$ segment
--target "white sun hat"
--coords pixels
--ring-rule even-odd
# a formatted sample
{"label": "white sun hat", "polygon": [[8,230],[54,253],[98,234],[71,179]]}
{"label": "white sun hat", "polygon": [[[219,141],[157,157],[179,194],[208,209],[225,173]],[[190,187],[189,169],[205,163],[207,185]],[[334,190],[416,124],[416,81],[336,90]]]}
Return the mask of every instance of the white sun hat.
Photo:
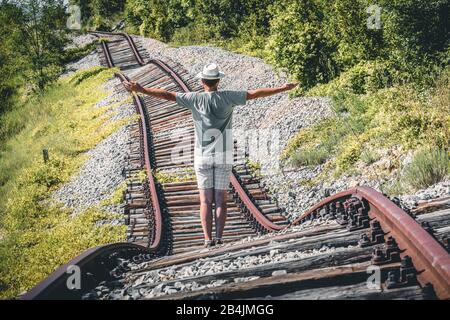
{"label": "white sun hat", "polygon": [[217,64],[213,63],[211,63],[206,65],[205,65],[202,72],[198,73],[196,76],[196,78],[212,80],[217,79],[223,78],[225,75],[224,73],[220,72],[218,67]]}

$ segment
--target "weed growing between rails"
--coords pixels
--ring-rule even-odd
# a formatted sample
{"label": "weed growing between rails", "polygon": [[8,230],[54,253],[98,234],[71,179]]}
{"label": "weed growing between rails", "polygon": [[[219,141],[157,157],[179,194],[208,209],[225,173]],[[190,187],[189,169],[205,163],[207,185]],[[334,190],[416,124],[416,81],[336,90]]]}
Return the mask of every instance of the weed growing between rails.
{"label": "weed growing between rails", "polygon": [[[118,217],[99,208],[91,208],[75,216],[68,210],[50,201],[50,195],[76,173],[87,157],[85,153],[114,132],[122,125],[124,121],[110,121],[114,114],[109,106],[95,105],[111,93],[101,85],[113,77],[114,70],[95,67],[60,80],[39,96],[33,97],[20,108],[13,110],[2,119],[2,124],[14,129],[1,148],[0,159],[0,195],[1,233],[3,237],[0,243],[0,270],[1,288],[0,297],[5,298],[15,296],[28,289],[64,263],[88,248],[106,243],[123,241],[125,237],[125,226],[96,225],[97,221]],[[49,149],[50,159],[46,164],[42,159],[42,149]]]}

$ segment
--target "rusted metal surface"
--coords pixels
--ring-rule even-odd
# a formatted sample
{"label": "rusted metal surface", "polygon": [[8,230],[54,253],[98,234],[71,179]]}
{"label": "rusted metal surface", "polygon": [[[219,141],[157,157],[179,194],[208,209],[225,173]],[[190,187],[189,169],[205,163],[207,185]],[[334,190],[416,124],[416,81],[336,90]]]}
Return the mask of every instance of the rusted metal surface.
{"label": "rusted metal surface", "polygon": [[235,190],[238,194],[241,200],[245,205],[251,213],[256,220],[265,228],[269,231],[278,231],[282,230],[286,228],[286,226],[281,226],[273,223],[264,216],[249,197],[233,173],[230,178],[232,184]]}
{"label": "rusted metal surface", "polygon": [[[411,252],[407,253],[413,258],[416,267],[419,271],[418,277],[422,284],[426,282],[431,282],[435,286],[438,296],[442,298],[450,298],[450,256],[434,238],[430,235],[413,219],[406,213],[391,201],[373,189],[365,187],[356,187],[336,194],[328,198],[323,200],[303,214],[291,224],[294,225],[315,212],[327,203],[340,199],[344,200],[353,196],[361,197],[367,200],[370,205],[369,215],[379,220],[385,233],[391,232],[403,248]],[[231,182],[236,191],[255,219],[265,228],[270,231],[283,230],[285,227],[274,224],[265,217],[252,202],[243,189],[236,177],[232,176]],[[186,92],[190,91],[185,82],[164,63],[158,60],[150,60],[149,62],[157,65],[166,71],[182,89]],[[133,48],[137,61],[139,54],[134,47],[133,39],[125,34],[127,40]]]}
{"label": "rusted metal surface", "polygon": [[111,68],[114,67],[114,64],[111,58],[111,56],[107,45],[103,40],[102,42],[102,46],[104,53],[105,56],[107,60],[108,66],[109,67]]}
{"label": "rusted metal surface", "polygon": [[[161,243],[162,231],[162,214],[159,200],[155,184],[153,172],[153,168],[151,166],[149,156],[149,152],[144,152],[145,161],[145,165],[150,192],[152,204],[154,210],[155,220],[155,233],[154,240],[152,244],[150,244],[150,248],[154,249],[158,249]],[[143,127],[147,128],[149,124],[146,123],[143,108],[142,103],[139,97],[133,92],[133,98],[135,103],[138,107],[141,116],[141,120],[143,123]],[[143,134],[144,146],[147,148],[149,144],[146,130],[143,130]]]}
{"label": "rusted metal surface", "polygon": [[69,289],[67,283],[69,277],[73,274],[74,266],[79,267],[81,279],[80,280],[81,289],[85,291],[88,287],[90,282],[98,277],[103,278],[109,277],[108,270],[110,267],[109,263],[111,259],[128,259],[132,256],[140,254],[145,254],[150,252],[149,248],[129,243],[113,243],[88,249],[67,263],[59,268],[21,297],[22,300],[61,299],[81,299],[79,288]]}
{"label": "rusted metal surface", "polygon": [[351,197],[357,197],[368,202],[369,206],[369,216],[379,221],[387,239],[388,236],[393,236],[396,240],[402,250],[400,254],[403,257],[408,255],[412,258],[414,266],[418,272],[417,276],[420,284],[432,283],[438,297],[442,299],[450,299],[450,255],[444,248],[409,215],[390,200],[377,191],[369,187],[356,187],[338,193],[323,200],[304,213],[291,224],[295,225],[315,212],[330,203],[340,200],[342,201]]}
{"label": "rusted metal surface", "polygon": [[[140,65],[149,64],[155,65],[169,75],[174,81],[184,92],[189,92],[193,90],[186,84],[183,78],[171,69],[167,64],[160,60],[155,59],[151,59],[145,63],[140,55],[132,38],[128,34],[119,32],[102,32],[96,31],[94,34],[121,36],[125,38],[129,44],[137,61]],[[246,206],[253,217],[267,232],[283,230],[286,226],[281,226],[272,222],[259,210],[251,200],[237,179],[233,176],[231,179],[231,183],[241,200]],[[105,54],[109,54],[106,45]]]}
{"label": "rusted metal surface", "polygon": [[339,192],[333,195],[322,200],[306,211],[297,218],[291,223],[291,225],[295,225],[300,223],[300,221],[301,221],[309,216],[324,206],[332,202],[334,202],[338,200],[344,200],[351,197],[351,196],[355,194],[357,189],[355,188],[351,188],[344,191]]}
{"label": "rusted metal surface", "polygon": [[[153,170],[150,162],[148,146],[149,146],[149,141],[147,133],[147,130],[143,129],[142,132],[145,150],[144,155],[145,168],[146,170],[153,210],[154,210],[155,226],[155,231],[154,240],[149,246],[152,250],[156,250],[160,247],[161,243],[163,224],[162,214],[161,209],[160,203],[154,179]],[[135,104],[138,108],[140,116],[140,120],[142,121],[143,128],[148,128],[149,126],[146,120],[142,103],[138,95],[133,92],[133,99]],[[126,76],[120,73],[115,74],[122,82],[125,80],[129,80]]]}
{"label": "rusted metal surface", "polygon": [[435,290],[438,297],[442,299],[450,299],[450,254],[428,233],[410,216],[391,201],[375,190],[368,187],[356,187],[356,194],[365,199],[370,203],[371,209],[368,214],[380,222],[385,234],[393,236],[399,244],[400,248],[404,250],[400,255],[404,256],[408,255],[413,259],[413,263],[418,273],[417,277],[423,286],[429,282],[433,284]]}
{"label": "rusted metal surface", "polygon": [[[241,200],[246,206],[254,218],[268,231],[277,231],[281,230],[285,228],[285,226],[276,225],[269,220],[264,215],[255,205],[248,196],[239,182],[234,175],[231,175],[231,184],[238,194]],[[149,62],[157,65],[170,75],[183,91],[187,92],[191,91],[184,81],[179,75],[174,72],[163,62],[159,60],[150,60]]]}

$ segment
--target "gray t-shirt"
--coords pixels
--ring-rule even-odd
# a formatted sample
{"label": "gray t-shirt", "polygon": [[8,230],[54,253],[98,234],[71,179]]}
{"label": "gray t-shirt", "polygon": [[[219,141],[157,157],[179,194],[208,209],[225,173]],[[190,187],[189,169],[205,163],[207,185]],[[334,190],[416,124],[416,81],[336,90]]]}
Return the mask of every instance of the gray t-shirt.
{"label": "gray t-shirt", "polygon": [[178,104],[191,110],[194,122],[195,130],[195,157],[196,161],[214,159],[215,162],[232,161],[233,142],[231,129],[232,127],[232,114],[235,105],[246,105],[247,91],[216,91],[214,92],[200,92],[176,93],[176,100]]}

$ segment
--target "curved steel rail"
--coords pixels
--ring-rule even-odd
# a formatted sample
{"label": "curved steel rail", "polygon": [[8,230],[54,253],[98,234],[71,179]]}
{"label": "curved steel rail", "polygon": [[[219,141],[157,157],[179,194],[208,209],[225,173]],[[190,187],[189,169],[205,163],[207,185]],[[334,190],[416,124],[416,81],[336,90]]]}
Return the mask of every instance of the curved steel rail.
{"label": "curved steel rail", "polygon": [[[154,179],[153,170],[150,160],[148,147],[149,145],[149,141],[146,128],[148,128],[148,124],[145,115],[142,103],[138,95],[133,91],[133,99],[137,107],[139,112],[143,130],[144,159],[145,167],[147,175],[147,181],[149,185],[150,196],[154,212],[155,226],[155,231],[152,243],[149,244],[149,248],[155,251],[160,248],[161,244],[163,225],[162,227],[163,221],[162,214],[157,191]],[[114,65],[109,49],[105,42],[102,42],[102,48],[109,67],[113,67]],[[115,73],[115,76],[123,82],[125,80],[129,80],[126,76],[120,73]],[[94,32],[93,34],[97,36]]]}
{"label": "curved steel rail", "polygon": [[146,64],[142,58],[142,57],[137,49],[133,39],[127,33],[121,32],[115,32],[95,31],[91,31],[87,33],[89,33],[94,35],[99,34],[108,35],[112,35],[125,37],[129,45],[132,50],[137,62],[141,65],[141,66]]}
{"label": "curved steel rail", "polygon": [[[280,226],[267,219],[264,214],[260,211],[250,198],[236,177],[232,174],[231,179],[231,184],[241,200],[258,223],[267,231],[278,231],[283,230],[287,226]],[[110,32],[96,31],[91,34],[98,34],[122,36],[125,37],[130,46],[137,61],[140,65],[153,64],[157,66],[171,77],[184,92],[190,92],[191,90],[184,80],[165,63],[162,60],[152,59],[145,63],[140,55],[132,38],[128,34],[120,32]],[[105,54],[109,53],[107,46],[103,43],[106,48],[104,50]]]}
{"label": "curved steel rail", "polygon": [[411,217],[394,203],[379,192],[369,187],[356,187],[340,192],[321,201],[304,213],[291,224],[293,225],[297,224],[317,212],[323,207],[335,201],[347,199],[351,197],[356,197],[360,199],[365,199],[369,205],[369,217],[373,219],[377,219],[380,223],[387,240],[388,235],[394,237],[402,251],[399,255],[404,256],[409,255],[412,259],[415,268],[418,272],[417,276],[420,283],[424,286],[428,282],[432,284],[438,297],[442,299],[450,299],[450,254],[425,230]]}
{"label": "curved steel rail", "polygon": [[[88,249],[67,263],[59,268],[25,294],[20,297],[23,300],[58,299],[81,299],[81,292],[85,292],[98,285],[97,279],[107,279],[112,277],[110,273],[112,266],[116,266],[117,259],[127,259],[136,255],[150,253],[149,249],[135,244],[127,243],[114,243]],[[69,289],[70,277],[75,276],[78,271],[80,288]]]}
{"label": "curved steel rail", "polygon": [[[245,191],[241,184],[235,176],[234,173],[231,177],[230,181],[233,187],[244,204],[245,204],[249,211],[259,224],[264,227],[268,231],[279,231],[285,228],[285,226],[280,226],[275,224],[265,217],[264,215],[256,206]],[[149,63],[155,64],[169,74],[180,87],[183,91],[188,92],[192,91],[190,89],[183,79],[176,73],[171,70],[169,66],[162,61],[158,60],[150,60]]]}
{"label": "curved steel rail", "polygon": [[[149,246],[149,248],[156,251],[160,247],[161,243],[163,226],[162,227],[163,222],[161,209],[155,182],[154,179],[153,169],[151,165],[148,148],[149,144],[148,134],[146,128],[149,128],[146,117],[145,118],[144,108],[141,100],[137,94],[133,91],[133,98],[136,105],[138,109],[142,123],[143,133],[142,131],[143,136],[144,152],[144,161],[147,174],[147,179],[149,186],[150,193],[152,205],[154,211],[155,219],[155,232],[154,236],[153,241]],[[122,82],[125,80],[129,80],[126,76],[120,73],[115,74]]]}

